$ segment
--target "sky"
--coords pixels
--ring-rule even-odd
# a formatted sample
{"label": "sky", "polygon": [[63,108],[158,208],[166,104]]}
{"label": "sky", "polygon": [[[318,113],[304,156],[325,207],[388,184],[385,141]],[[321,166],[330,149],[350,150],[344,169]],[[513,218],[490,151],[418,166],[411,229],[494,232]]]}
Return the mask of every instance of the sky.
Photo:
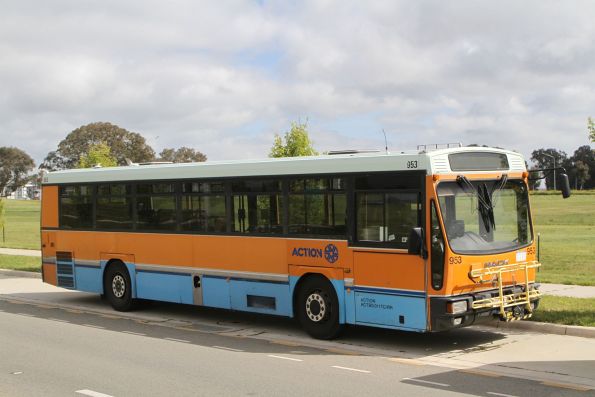
{"label": "sky", "polygon": [[16,146],[30,154],[38,164],[71,131],[90,122],[107,121],[143,135],[157,153],[166,147],[190,146],[206,154],[209,160],[261,158],[268,155],[275,133],[284,134],[293,121],[306,122],[316,150],[384,149],[384,129],[390,151],[414,150],[420,144],[456,142],[497,146],[518,151],[529,157],[533,149],[554,147],[572,154],[577,147],[588,144],[587,118],[595,115],[595,1],[334,1],[330,0],[280,1],[183,1],[0,0],[0,146]]}

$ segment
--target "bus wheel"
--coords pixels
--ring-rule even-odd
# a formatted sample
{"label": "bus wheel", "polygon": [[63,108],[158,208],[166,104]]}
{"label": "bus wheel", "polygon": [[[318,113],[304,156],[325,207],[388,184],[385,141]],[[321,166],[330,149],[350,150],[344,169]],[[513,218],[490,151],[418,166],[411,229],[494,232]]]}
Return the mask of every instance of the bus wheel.
{"label": "bus wheel", "polygon": [[328,280],[322,277],[308,277],[299,287],[296,305],[298,319],[301,325],[306,332],[313,337],[319,339],[332,339],[338,336],[343,327],[339,323],[339,303],[334,289]]}
{"label": "bus wheel", "polygon": [[104,279],[104,293],[107,299],[114,309],[118,311],[128,311],[133,309],[134,303],[131,292],[131,280],[127,268],[120,262],[109,265],[106,271]]}

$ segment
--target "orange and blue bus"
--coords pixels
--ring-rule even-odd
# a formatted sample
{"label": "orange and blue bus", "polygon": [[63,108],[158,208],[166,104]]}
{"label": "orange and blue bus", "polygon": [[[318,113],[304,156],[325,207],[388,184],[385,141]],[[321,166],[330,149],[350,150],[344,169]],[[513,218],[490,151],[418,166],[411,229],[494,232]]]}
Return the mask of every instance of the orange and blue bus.
{"label": "orange and blue bus", "polygon": [[311,157],[176,164],[136,165],[51,172],[43,177],[41,226],[43,281],[60,287],[104,295],[116,311],[130,311],[139,299],[145,299],[277,315],[297,318],[307,332],[315,338],[335,338],[344,325],[362,325],[421,332],[438,331],[467,326],[495,317],[505,321],[530,317],[541,298],[535,279],[538,262],[528,194],[528,172],[521,154],[493,148],[457,147],[402,153],[346,153]]}

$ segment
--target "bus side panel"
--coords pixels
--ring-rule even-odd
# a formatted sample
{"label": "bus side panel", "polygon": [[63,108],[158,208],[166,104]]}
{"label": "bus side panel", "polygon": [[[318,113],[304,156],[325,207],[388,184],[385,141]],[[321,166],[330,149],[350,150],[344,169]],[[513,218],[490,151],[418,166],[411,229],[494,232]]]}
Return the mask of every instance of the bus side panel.
{"label": "bus side panel", "polygon": [[193,304],[193,284],[191,275],[187,274],[178,274],[159,272],[143,271],[137,270],[136,275],[136,283],[137,287],[136,292],[137,297],[143,299],[149,299],[176,303]]}
{"label": "bus side panel", "polygon": [[202,278],[203,300],[204,306],[209,306],[218,308],[231,309],[230,291],[230,284],[228,279],[220,277],[205,276]]}
{"label": "bus side panel", "polygon": [[43,186],[42,189],[41,221],[41,228],[58,228],[58,186]]}
{"label": "bus side panel", "polygon": [[92,267],[77,265],[75,258],[75,269],[74,267],[76,289],[87,292],[99,293],[99,294],[103,293],[103,273],[101,267]]}
{"label": "bus side panel", "polygon": [[366,292],[360,292],[356,291],[354,294],[355,302],[355,310],[356,322],[359,324],[380,325],[395,328],[400,328],[421,331],[426,330],[426,319],[425,310],[426,300],[422,297],[413,297]]}
{"label": "bus side panel", "polygon": [[230,280],[230,288],[231,308],[235,310],[256,312],[287,316],[291,316],[292,312],[289,290],[289,284],[283,283],[273,283],[243,280]]}
{"label": "bus side panel", "polygon": [[42,266],[43,282],[53,285],[57,285],[57,276],[56,269],[57,271],[56,264],[54,263],[43,263]]}

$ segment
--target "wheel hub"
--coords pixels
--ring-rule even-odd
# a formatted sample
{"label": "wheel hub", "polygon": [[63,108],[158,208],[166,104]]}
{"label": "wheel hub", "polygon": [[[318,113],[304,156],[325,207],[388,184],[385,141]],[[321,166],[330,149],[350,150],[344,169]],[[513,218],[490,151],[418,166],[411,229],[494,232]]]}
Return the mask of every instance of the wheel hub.
{"label": "wheel hub", "polygon": [[122,298],[124,295],[126,291],[126,284],[124,278],[120,275],[118,274],[113,277],[112,284],[112,289],[113,293],[116,298]]}
{"label": "wheel hub", "polygon": [[320,322],[325,316],[327,312],[327,307],[325,303],[324,299],[318,292],[314,292],[307,297],[305,308],[306,306],[306,313],[309,319],[314,322]]}

